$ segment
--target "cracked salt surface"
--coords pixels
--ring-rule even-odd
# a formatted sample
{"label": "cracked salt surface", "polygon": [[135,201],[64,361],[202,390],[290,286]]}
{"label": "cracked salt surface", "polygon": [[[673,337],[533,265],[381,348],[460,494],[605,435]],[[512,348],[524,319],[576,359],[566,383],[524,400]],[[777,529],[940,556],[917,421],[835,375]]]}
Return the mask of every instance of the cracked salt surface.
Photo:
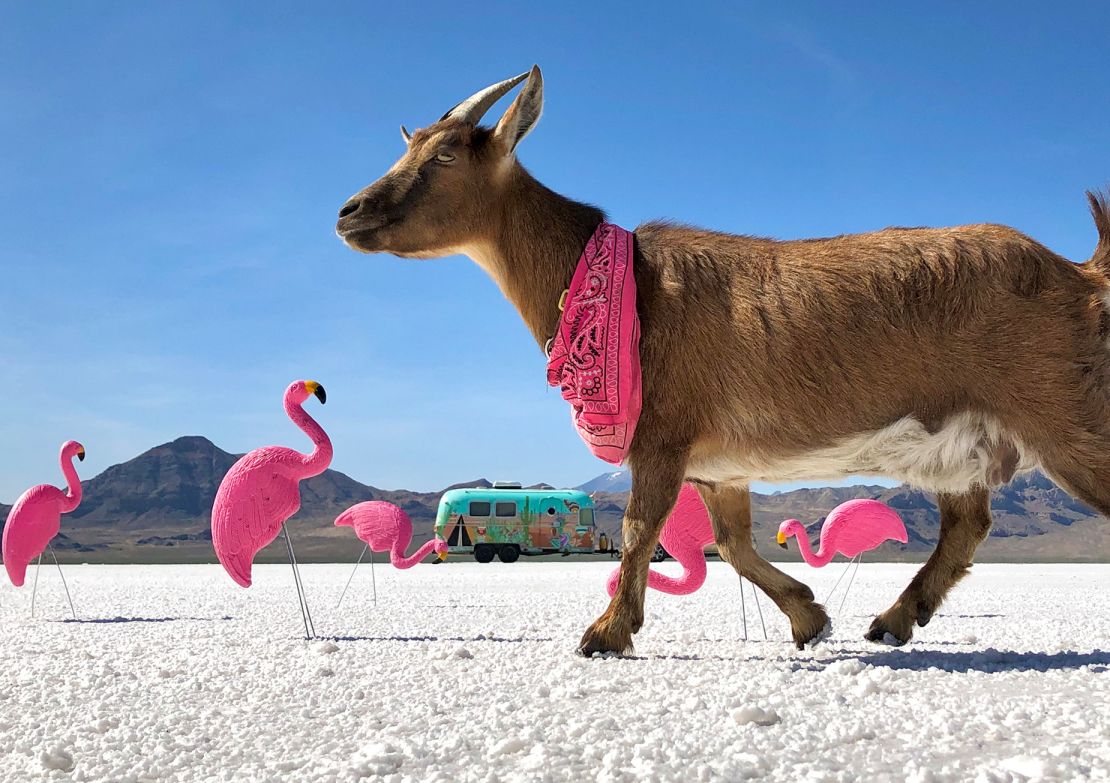
{"label": "cracked salt surface", "polygon": [[[865,564],[828,640],[795,652],[785,619],[763,598],[769,641],[741,642],[737,578],[725,564],[711,562],[706,587],[690,597],[649,594],[644,629],[636,638],[636,657],[582,659],[572,652],[582,631],[604,608],[609,563],[519,563],[513,565],[458,563],[399,571],[378,567],[378,606],[371,604],[368,568],[361,568],[340,611],[334,609],[350,564],[301,567],[316,626],[327,639],[304,642],[289,566],[257,566],[252,589],[237,588],[216,566],[74,566],[66,570],[82,622],[68,622],[57,574],[42,573],[38,609],[56,620],[29,619],[29,590],[1,587],[0,780],[146,781],[245,780],[347,781],[380,778],[391,780],[864,780],[961,781],[1110,780],[1110,565],[979,565],[909,646],[894,649],[861,641],[873,615],[890,604],[914,573],[914,566]],[[823,595],[838,575],[834,567],[815,572],[799,566],[786,569]]]}

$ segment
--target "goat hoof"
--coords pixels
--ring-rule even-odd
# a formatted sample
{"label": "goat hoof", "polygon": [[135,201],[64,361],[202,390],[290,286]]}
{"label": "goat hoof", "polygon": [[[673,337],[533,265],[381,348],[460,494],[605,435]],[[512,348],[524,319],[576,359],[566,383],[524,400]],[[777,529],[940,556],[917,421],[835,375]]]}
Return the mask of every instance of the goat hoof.
{"label": "goat hoof", "polygon": [[829,618],[823,607],[818,604],[810,603],[800,617],[791,616],[792,634],[797,649],[801,650],[809,643],[819,641],[827,636],[831,626]]}
{"label": "goat hoof", "polygon": [[923,604],[919,604],[916,618],[916,622],[919,627],[924,627],[928,625],[933,615],[933,611],[926,608]]}
{"label": "goat hoof", "polygon": [[901,633],[895,631],[892,623],[888,623],[882,615],[874,619],[864,638],[869,641],[894,646],[901,646],[907,643],[912,635],[908,625],[905,631]]}
{"label": "goat hoof", "polygon": [[631,649],[630,633],[621,634],[602,620],[598,620],[584,634],[579,644],[577,653],[585,657],[590,657],[596,653],[610,653],[623,654]]}

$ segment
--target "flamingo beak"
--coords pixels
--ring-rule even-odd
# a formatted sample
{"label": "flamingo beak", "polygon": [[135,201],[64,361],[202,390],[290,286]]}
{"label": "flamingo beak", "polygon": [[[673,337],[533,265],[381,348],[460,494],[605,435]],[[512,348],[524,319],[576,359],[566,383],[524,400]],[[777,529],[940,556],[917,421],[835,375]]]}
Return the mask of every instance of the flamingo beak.
{"label": "flamingo beak", "polygon": [[438,553],[438,558],[440,562],[446,561],[448,554],[447,550],[442,552]]}
{"label": "flamingo beak", "polygon": [[306,392],[317,397],[321,404],[326,404],[326,391],[320,384],[314,381],[309,381],[305,383]]}
{"label": "flamingo beak", "polygon": [[780,530],[777,534],[776,539],[778,545],[784,549],[787,549],[787,538],[785,533]]}
{"label": "flamingo beak", "polygon": [[86,454],[85,449],[81,446],[76,453],[76,455],[79,461],[84,461]]}

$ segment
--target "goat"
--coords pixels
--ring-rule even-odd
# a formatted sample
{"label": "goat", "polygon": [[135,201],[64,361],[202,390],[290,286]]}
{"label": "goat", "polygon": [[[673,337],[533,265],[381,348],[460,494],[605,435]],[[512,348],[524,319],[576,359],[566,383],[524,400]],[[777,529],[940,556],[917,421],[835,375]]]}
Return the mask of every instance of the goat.
{"label": "goat", "polygon": [[[785,241],[720,233],[666,222],[649,222],[635,229],[634,269],[640,318],[643,407],[628,457],[633,486],[623,522],[623,578],[607,609],[582,636],[579,652],[627,651],[641,626],[649,558],[684,480],[695,482],[708,508],[722,557],[758,586],[788,615],[798,647],[817,637],[829,619],[809,588],[767,563],[752,547],[749,483],[754,480],[834,479],[854,474],[886,475],[938,493],[942,524],[936,550],[893,605],[873,619],[867,639],[907,642],[916,624],[927,625],[949,590],[968,571],[976,548],[990,529],[989,489],[1039,465],[1067,490],[1104,514],[1110,514],[1110,413],[1107,394],[1110,287],[1110,212],[1104,195],[1087,193],[1100,239],[1091,260],[1076,265],[1011,227],[988,224],[943,228],[899,228],[819,239]],[[415,258],[466,254],[488,272],[517,310],[541,347],[556,331],[560,300],[586,242],[605,216],[599,209],[561,196],[531,177],[514,153],[541,115],[543,82],[538,66],[528,73],[485,88],[415,134],[401,128],[407,150],[385,175],[347,201],[340,211],[336,233],[353,250]],[[522,81],[524,86],[494,127],[478,125],[488,108]]]}

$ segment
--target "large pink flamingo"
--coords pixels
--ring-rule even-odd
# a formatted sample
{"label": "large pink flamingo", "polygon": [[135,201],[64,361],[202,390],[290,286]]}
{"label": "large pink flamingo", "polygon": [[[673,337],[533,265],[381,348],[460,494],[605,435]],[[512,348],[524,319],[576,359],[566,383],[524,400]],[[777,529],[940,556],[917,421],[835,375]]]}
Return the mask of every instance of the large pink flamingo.
{"label": "large pink flamingo", "polygon": [[[330,464],[333,453],[331,441],[318,423],[302,409],[302,404],[313,394],[322,403],[326,403],[326,392],[318,382],[298,380],[289,385],[284,394],[284,408],[290,419],[310,437],[315,448],[308,456],[287,447],[269,446],[253,450],[239,459],[224,477],[217,492],[212,512],[212,541],[218,559],[235,582],[244,587],[251,586],[251,568],[255,554],[274,540],[285,527],[285,522],[300,509],[299,481],[322,474]],[[314,637],[292,546],[286,530],[285,535],[306,627],[306,634]]]}
{"label": "large pink flamingo", "polygon": [[[366,544],[340,597],[338,607],[342,602],[356,570],[368,550],[372,553],[389,551],[391,563],[398,569],[408,569],[420,562],[432,551],[436,552],[441,560],[446,558],[448,545],[442,538],[434,537],[419,548],[409,557],[404,554],[412,540],[413,528],[411,520],[404,510],[391,503],[383,501],[366,501],[351,506],[336,518],[334,525],[352,527],[358,538]],[[373,587],[373,598],[376,604],[376,580]],[[371,553],[371,566],[373,569],[373,557]]]}
{"label": "large pink flamingo", "polygon": [[2,551],[5,568],[13,585],[20,587],[24,584],[27,565],[34,559],[40,556],[59,532],[61,514],[71,512],[79,506],[82,498],[82,487],[72,459],[84,460],[86,450],[80,443],[71,440],[62,445],[60,453],[61,468],[67,482],[68,491],[64,492],[56,487],[44,484],[32,487],[21,495],[10,511],[3,531]]}
{"label": "large pink flamingo", "polygon": [[800,551],[805,562],[814,567],[822,567],[831,561],[837,553],[853,559],[865,552],[876,548],[889,539],[906,544],[908,537],[904,524],[897,513],[880,501],[869,499],[855,499],[840,504],[826,518],[821,528],[819,550],[813,553],[805,527],[796,519],[785,520],[780,526],[777,535],[778,544],[786,549],[788,536],[796,536]]}
{"label": "large pink flamingo", "polygon": [[[683,595],[693,593],[704,584],[707,574],[705,547],[714,542],[711,517],[697,489],[693,484],[685,483],[682,487],[675,505],[660,534],[659,541],[663,548],[683,566],[683,574],[677,578],[669,577],[649,569],[648,586],[654,589],[668,594]],[[621,571],[620,566],[612,572],[607,583],[608,594],[613,597],[616,593]],[[747,625],[743,578],[741,578],[741,607],[743,627],[743,638],[747,641]],[[754,583],[752,589],[765,640],[767,636]]]}

